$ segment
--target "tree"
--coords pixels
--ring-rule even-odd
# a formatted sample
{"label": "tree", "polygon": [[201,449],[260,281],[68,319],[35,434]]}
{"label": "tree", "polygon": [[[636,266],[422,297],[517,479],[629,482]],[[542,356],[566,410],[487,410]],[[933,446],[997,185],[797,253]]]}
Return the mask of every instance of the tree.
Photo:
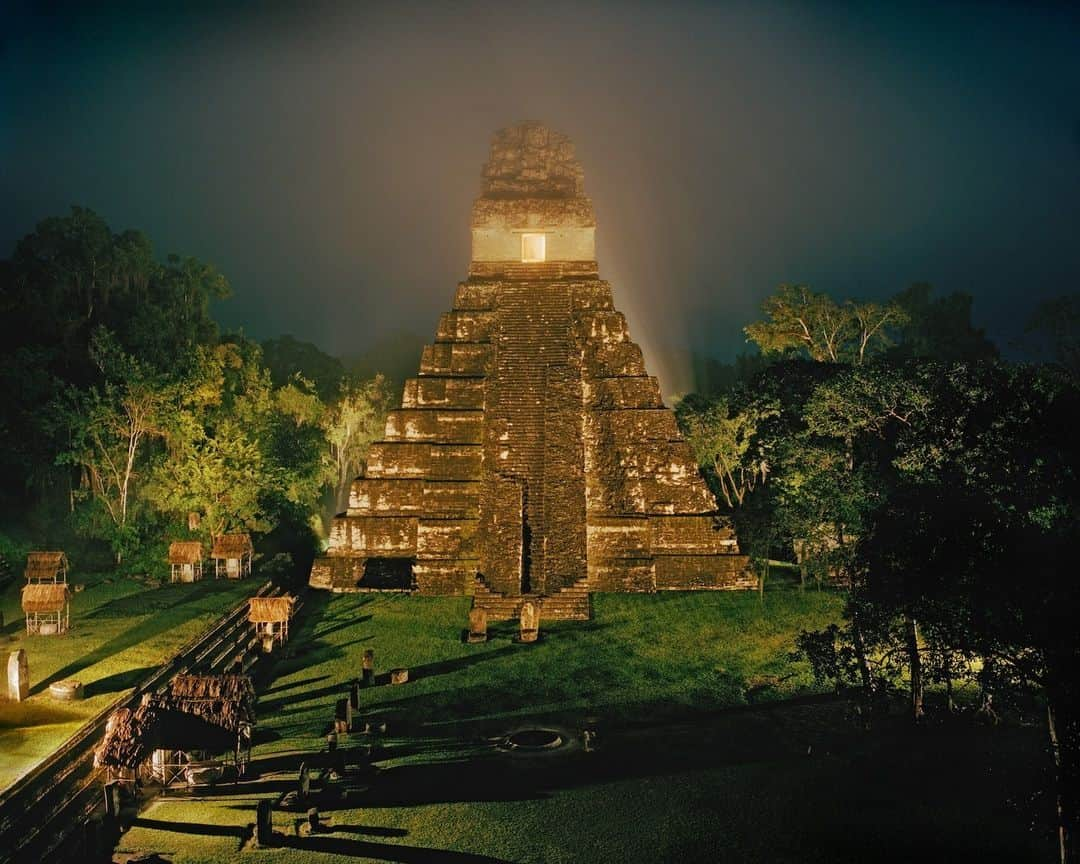
{"label": "tree", "polygon": [[107,331],[99,329],[92,340],[91,354],[106,379],[103,385],[85,390],[70,388],[58,410],[69,436],[69,447],[58,456],[58,463],[78,467],[84,479],[84,489],[107,518],[105,535],[119,564],[135,537],[131,518],[144,447],[149,439],[163,434],[163,410],[168,398],[167,386],[160,377],[148,372],[136,359],[123,353]]}
{"label": "tree", "polygon": [[1054,298],[1041,302],[1025,326],[1025,346],[1038,356],[1042,356],[1063,369],[1072,376],[1080,376],[1080,292]]}
{"label": "tree", "polygon": [[908,320],[896,329],[897,344],[891,353],[900,358],[923,358],[944,363],[963,361],[973,362],[997,359],[998,352],[983,330],[974,326],[971,321],[973,297],[965,292],[956,292],[940,297],[934,297],[932,287],[926,283],[916,283],[896,295],[893,300],[906,314]]}
{"label": "tree", "polygon": [[765,401],[752,401],[741,409],[735,409],[726,396],[711,401],[692,395],[680,401],[675,411],[680,428],[689,443],[699,465],[710,472],[728,508],[740,506],[759,483],[765,483],[769,470],[769,463],[761,441],[757,437],[757,430],[762,420],[776,412],[775,406]]}
{"label": "tree", "polygon": [[326,410],[310,382],[298,376],[283,387],[274,389],[257,344],[239,340],[199,350],[178,396],[166,433],[167,453],[156,468],[146,495],[159,510],[182,517],[191,512],[200,513],[200,523],[211,538],[233,530],[268,532],[284,522],[307,524],[328,478],[325,456],[326,442],[321,425]]}
{"label": "tree", "polygon": [[335,513],[344,511],[348,504],[349,489],[352,481],[360,472],[371,443],[381,437],[392,397],[383,376],[377,375],[369,380],[343,382],[340,396],[325,414],[323,422],[334,479],[335,497]]}
{"label": "tree", "polygon": [[213,539],[230,530],[265,531],[273,525],[264,505],[268,491],[280,482],[280,473],[264,452],[261,443],[268,434],[274,402],[267,373],[259,364],[258,348],[247,342],[233,342],[198,351],[178,395],[166,434],[167,453],[157,466],[146,496],[157,509],[183,517],[192,512],[200,514],[200,525]]}
{"label": "tree", "polygon": [[1057,770],[1060,860],[1076,861],[1080,811],[1080,636],[1080,590],[1074,577],[1075,542],[1080,533],[1080,457],[1072,419],[1080,413],[1080,391],[1074,381],[1045,369],[989,364],[957,365],[936,378],[935,408],[918,434],[901,436],[896,463],[906,486],[907,511],[920,529],[925,573],[947,584],[920,591],[926,611],[947,643],[985,658],[999,676],[1007,676],[1013,685],[1038,687],[1046,703],[1048,732]]}
{"label": "tree", "polygon": [[61,390],[103,387],[102,371],[91,356],[91,341],[101,328],[108,330],[117,346],[148,371],[171,377],[195,346],[215,343],[218,329],[209,314],[209,300],[228,296],[228,282],[211,267],[193,259],[170,256],[163,265],[156,260],[150,240],[138,230],[114,233],[100,216],[85,208],[73,207],[69,216],[47,218],[18,243],[10,259],[0,264],[0,371],[9,398],[0,403],[0,454],[25,484],[44,489],[55,474],[55,454],[69,445],[61,433],[66,427],[41,409]]}
{"label": "tree", "polygon": [[762,307],[766,320],[749,324],[744,330],[749,340],[757,344],[765,355],[804,352],[810,359],[821,362],[861,364],[875,353],[891,344],[891,331],[907,323],[907,314],[901,306],[894,302],[883,304],[849,301],[839,304],[826,294],[815,292],[802,285],[782,285],[775,294],[765,300]]}
{"label": "tree", "polygon": [[299,375],[313,384],[315,390],[324,402],[332,402],[338,395],[345,373],[345,368],[340,360],[325,353],[312,343],[301,341],[288,334],[262,342],[263,360],[270,372],[272,384],[279,387],[286,385]]}

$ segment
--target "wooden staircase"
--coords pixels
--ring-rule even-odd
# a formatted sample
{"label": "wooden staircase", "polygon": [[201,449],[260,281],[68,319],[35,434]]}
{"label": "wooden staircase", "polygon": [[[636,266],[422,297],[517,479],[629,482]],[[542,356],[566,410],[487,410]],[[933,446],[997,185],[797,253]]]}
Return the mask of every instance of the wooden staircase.
{"label": "wooden staircase", "polygon": [[532,593],[517,595],[505,595],[490,589],[480,576],[476,576],[473,607],[486,609],[490,621],[511,620],[519,617],[523,605],[528,599],[538,603],[541,611],[541,627],[545,620],[589,620],[591,616],[591,604],[587,578],[583,578],[551,595],[543,595]]}

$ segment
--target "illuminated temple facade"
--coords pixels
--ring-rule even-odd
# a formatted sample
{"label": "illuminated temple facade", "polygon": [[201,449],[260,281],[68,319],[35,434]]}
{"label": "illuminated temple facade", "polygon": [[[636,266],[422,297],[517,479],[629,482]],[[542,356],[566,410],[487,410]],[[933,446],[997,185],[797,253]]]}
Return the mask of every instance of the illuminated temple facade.
{"label": "illuminated temple facade", "polygon": [[599,278],[595,252],[596,217],[570,140],[541,126],[530,123],[497,132],[483,174],[482,193],[472,208],[472,257],[468,279],[458,285],[452,309],[440,318],[434,342],[424,348],[418,375],[406,381],[401,407],[389,414],[383,439],[371,446],[365,474],[352,484],[348,510],[334,519],[328,551],[312,566],[311,586],[341,591],[399,587],[430,594],[471,594],[493,619],[515,616],[526,596],[539,599],[544,619],[589,617],[589,592],[752,587],[755,583],[731,529],[715,517],[716,504],[676,423],[614,303],[611,285]]}

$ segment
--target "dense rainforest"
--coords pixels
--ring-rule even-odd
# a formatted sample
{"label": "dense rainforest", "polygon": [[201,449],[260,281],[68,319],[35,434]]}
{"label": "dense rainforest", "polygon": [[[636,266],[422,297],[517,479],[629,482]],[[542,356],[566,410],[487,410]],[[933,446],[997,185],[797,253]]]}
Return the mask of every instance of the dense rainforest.
{"label": "dense rainforest", "polygon": [[[1018,700],[1043,710],[1055,765],[1062,860],[1074,860],[1080,802],[1080,593],[1073,569],[1078,528],[1077,438],[1071,425],[1080,414],[1080,297],[1067,295],[1042,306],[1030,320],[1027,345],[1009,347],[1026,361],[1007,361],[972,321],[972,297],[915,284],[884,303],[841,300],[800,285],[782,286],[764,302],[761,319],[744,328],[754,350],[730,365],[711,361],[717,387],[679,399],[676,417],[764,589],[775,566],[794,567],[804,587],[837,586],[846,596],[844,623],[802,634],[796,647],[821,681],[853,700],[861,723],[870,724],[884,703],[906,699],[913,723],[958,710],[957,691],[978,692],[974,710],[991,723]],[[14,562],[29,544],[66,547],[85,565],[135,574],[162,568],[168,541],[253,531],[260,551],[293,573],[305,573],[334,513],[339,511],[396,394],[383,376],[347,365],[290,335],[259,342],[218,328],[211,307],[228,299],[230,284],[212,265],[181,255],[159,257],[144,233],[115,232],[93,211],[74,207],[69,215],[44,220],[0,264],[0,387],[1,553]]]}

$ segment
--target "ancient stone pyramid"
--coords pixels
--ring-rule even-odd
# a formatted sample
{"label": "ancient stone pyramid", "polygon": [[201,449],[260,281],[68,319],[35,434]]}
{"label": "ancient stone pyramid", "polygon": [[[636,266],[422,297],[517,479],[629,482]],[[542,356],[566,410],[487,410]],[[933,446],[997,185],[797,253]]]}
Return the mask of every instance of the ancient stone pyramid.
{"label": "ancient stone pyramid", "polygon": [[483,190],[472,210],[472,259],[468,280],[459,284],[452,310],[441,317],[434,343],[424,348],[418,377],[406,381],[401,408],[390,412],[383,440],[371,446],[365,474],[353,483],[347,512],[334,519],[328,552],[312,567],[311,586],[341,591],[398,587],[430,594],[469,594],[495,618],[514,616],[527,595],[540,598],[544,618],[589,617],[589,592],[752,587],[754,583],[731,530],[716,519],[716,505],[669,410],[663,405],[657,380],[647,374],[640,348],[630,338],[625,317],[614,308],[611,286],[598,278],[594,241],[596,223],[591,200],[584,195],[582,170],[567,137],[528,123],[496,133],[483,174]]}

